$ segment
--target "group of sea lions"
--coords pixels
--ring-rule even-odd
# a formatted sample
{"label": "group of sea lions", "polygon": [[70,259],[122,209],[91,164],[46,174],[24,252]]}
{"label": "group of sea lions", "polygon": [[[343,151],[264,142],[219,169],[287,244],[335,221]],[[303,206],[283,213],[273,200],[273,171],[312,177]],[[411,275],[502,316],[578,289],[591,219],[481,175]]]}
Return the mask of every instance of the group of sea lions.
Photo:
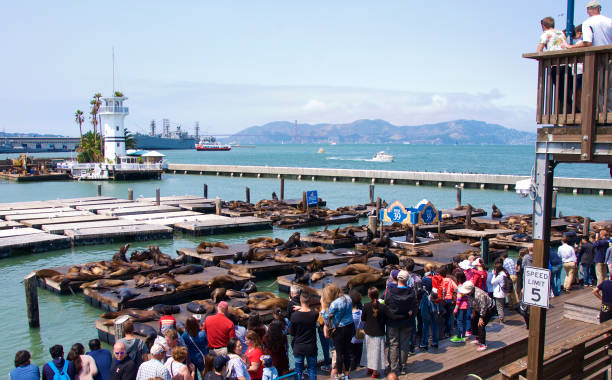
{"label": "group of sea lions", "polygon": [[300,261],[295,258],[303,255],[315,253],[324,253],[327,251],[322,247],[307,247],[300,241],[300,232],[295,232],[285,241],[279,238],[263,237],[246,240],[249,247],[248,252],[239,251],[234,254],[232,259],[235,264],[239,263],[243,264],[250,263],[254,261],[262,261],[268,259],[283,263],[296,263]]}

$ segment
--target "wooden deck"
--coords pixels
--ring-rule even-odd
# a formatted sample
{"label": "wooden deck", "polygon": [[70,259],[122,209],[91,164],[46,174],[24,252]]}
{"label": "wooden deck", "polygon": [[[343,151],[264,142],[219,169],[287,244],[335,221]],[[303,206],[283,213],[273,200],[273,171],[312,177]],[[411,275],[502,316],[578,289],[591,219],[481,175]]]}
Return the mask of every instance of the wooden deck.
{"label": "wooden deck", "polygon": [[[455,256],[470,251],[478,253],[480,249],[472,247],[468,244],[463,243],[459,241],[452,241],[448,242],[433,242],[422,247],[431,251],[433,256],[429,257],[425,256],[417,256],[412,258],[417,265],[424,265],[430,263],[436,266],[450,264]],[[410,249],[410,243],[406,244],[405,242],[398,241],[398,242],[402,248]]]}
{"label": "wooden deck", "polygon": [[[55,235],[38,231],[40,233],[36,233],[25,235],[9,236],[0,238],[0,257],[7,257],[15,253],[37,253],[52,250],[69,248],[71,244],[69,237]],[[18,231],[19,229],[13,230],[4,230],[1,232],[8,231]]]}
{"label": "wooden deck", "polygon": [[246,253],[249,249],[249,245],[245,243],[238,244],[230,244],[227,249],[216,247],[208,247],[209,253],[199,253],[196,248],[185,248],[177,250],[178,255],[185,254],[189,262],[201,263],[206,266],[214,265],[218,265],[221,260],[230,259],[234,256],[235,253],[241,251]]}
{"label": "wooden deck", "polygon": [[267,229],[272,229],[272,224],[270,220],[253,217],[228,217],[217,215],[212,215],[208,214],[198,218],[198,221],[177,223],[173,227],[182,232],[197,235],[217,234],[238,231],[251,231]]}
{"label": "wooden deck", "polygon": [[481,239],[486,239],[494,237],[498,235],[503,235],[514,234],[516,231],[509,229],[486,229],[481,231],[468,229],[457,229],[453,230],[446,231],[446,234],[451,236],[472,238]]}
{"label": "wooden deck", "polygon": [[62,224],[82,224],[90,222],[105,221],[116,219],[115,217],[100,215],[91,214],[89,215],[85,215],[62,217],[47,218],[37,219],[29,219],[21,220],[20,224],[21,223],[27,226],[39,229],[46,225],[46,226]]}
{"label": "wooden deck", "polygon": [[32,214],[33,213],[20,214],[6,215],[4,220],[11,220],[21,222],[22,220],[37,219],[46,219],[63,217],[82,216],[93,215],[87,211],[79,211],[71,209],[73,211],[64,211],[48,212]]}
{"label": "wooden deck", "polygon": [[593,324],[599,325],[599,315],[601,308],[601,300],[592,294],[592,288],[585,288],[589,290],[586,295],[582,292],[578,294],[569,294],[564,305],[564,317],[566,318]]}
{"label": "wooden deck", "polygon": [[[313,219],[305,221],[299,221],[296,217],[296,222],[292,223],[286,223],[286,220],[293,218],[294,215],[286,217],[280,221],[275,223],[276,226],[283,228],[290,229],[294,229],[310,227],[328,225],[344,224],[357,223],[359,220],[359,215],[345,215],[333,216],[320,219]],[[279,223],[282,221],[284,223]]]}
{"label": "wooden deck", "polygon": [[159,205],[161,206],[131,205],[127,207],[99,210],[96,212],[101,215],[106,215],[119,217],[133,215],[156,214],[163,213],[167,213],[171,212],[180,211],[178,207]]}
{"label": "wooden deck", "polygon": [[165,226],[157,225],[138,224],[134,225],[100,227],[71,230],[65,230],[64,234],[72,239],[74,245],[105,244],[107,243],[129,241],[169,239],[173,238],[173,229]]}
{"label": "wooden deck", "polygon": [[92,228],[123,226],[128,226],[132,225],[141,224],[141,223],[134,221],[129,220],[117,219],[113,218],[114,219],[101,220],[99,221],[81,222],[61,223],[57,224],[44,224],[41,226],[42,230],[50,233],[57,234],[63,234],[65,230],[76,230]]}

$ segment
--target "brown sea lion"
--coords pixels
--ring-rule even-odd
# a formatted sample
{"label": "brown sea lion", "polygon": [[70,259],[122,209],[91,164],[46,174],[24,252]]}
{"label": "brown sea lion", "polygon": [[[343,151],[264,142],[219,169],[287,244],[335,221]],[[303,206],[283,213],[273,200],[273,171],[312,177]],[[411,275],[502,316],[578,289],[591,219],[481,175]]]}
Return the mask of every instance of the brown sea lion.
{"label": "brown sea lion", "polygon": [[244,311],[239,308],[228,306],[228,314],[234,316],[240,321],[244,320],[248,318],[248,316]]}
{"label": "brown sea lion", "polygon": [[123,315],[128,315],[133,318],[139,318],[143,319],[145,318],[149,318],[149,320],[154,320],[159,318],[160,316],[156,311],[152,310],[145,310],[130,308],[125,309],[113,312],[108,312],[101,315],[100,317],[104,319],[113,319]]}
{"label": "brown sea lion", "polygon": [[351,258],[348,262],[348,264],[367,264],[368,259],[371,257],[372,253],[367,251],[365,255],[363,255]]}
{"label": "brown sea lion", "polygon": [[298,263],[299,261],[298,259],[285,256],[281,254],[276,254],[274,257],[274,261],[282,263]]}
{"label": "brown sea lion", "polygon": [[57,276],[61,276],[62,274],[59,272],[55,270],[51,269],[42,269],[35,272],[37,278],[45,278]]}
{"label": "brown sea lion", "polygon": [[494,218],[501,218],[503,215],[500,209],[494,204],[492,206],[492,212],[491,216]]}
{"label": "brown sea lion", "polygon": [[142,275],[136,275],[132,278],[134,279],[136,283],[135,286],[138,288],[148,286],[148,278]]}
{"label": "brown sea lion", "polygon": [[215,311],[216,305],[210,300],[206,299],[204,300],[194,300],[193,302],[202,306],[205,307],[206,311],[207,314],[212,313]]}
{"label": "brown sea lion", "polygon": [[307,270],[312,273],[321,271],[323,269],[323,265],[321,261],[315,258],[314,257],[306,267]]}
{"label": "brown sea lion", "polygon": [[248,298],[248,294],[244,292],[231,289],[227,289],[226,292],[226,296],[230,298]]}
{"label": "brown sea lion", "polygon": [[248,268],[240,266],[235,266],[228,270],[229,274],[240,277],[250,279],[254,278],[254,276],[249,272]]}
{"label": "brown sea lion", "polygon": [[316,272],[311,275],[311,282],[315,282],[329,275],[330,274],[324,271],[318,271],[320,272]]}
{"label": "brown sea lion", "polygon": [[131,273],[135,273],[137,270],[136,268],[128,267],[124,267],[108,274],[109,277],[117,277],[126,275]]}
{"label": "brown sea lion", "polygon": [[148,250],[142,251],[136,251],[138,250],[131,252],[130,261],[132,262],[139,261],[151,260],[153,257],[152,253]]}
{"label": "brown sea lion", "polygon": [[126,244],[121,247],[120,248],[118,252],[113,255],[112,260],[112,261],[117,262],[130,262],[127,258],[126,254],[130,246],[130,244]]}
{"label": "brown sea lion", "polygon": [[341,268],[337,270],[333,275],[336,276],[353,275],[363,273],[379,273],[376,269],[368,265],[364,264],[352,264]]}
{"label": "brown sea lion", "polygon": [[214,277],[213,277],[209,283],[209,287],[213,288],[217,288],[222,286],[220,285],[232,285],[228,287],[232,287],[236,284],[236,280],[232,277],[228,275],[218,275]]}
{"label": "brown sea lion", "polygon": [[171,284],[176,286],[180,285],[180,282],[178,281],[166,274],[157,277],[149,280],[149,285],[160,284]]}
{"label": "brown sea lion", "polygon": [[265,310],[272,309],[278,307],[283,310],[287,308],[289,300],[283,298],[278,297],[274,298],[270,298],[262,301],[249,301],[248,305],[250,309],[257,310]]}
{"label": "brown sea lion", "polygon": [[90,282],[84,283],[80,285],[80,289],[91,288],[91,289],[108,288],[124,285],[124,281],[122,280],[104,279],[99,279],[101,280],[96,280],[92,282]]}
{"label": "brown sea lion", "polygon": [[359,285],[367,285],[375,283],[379,281],[382,277],[382,275],[378,273],[361,273],[354,276],[348,281],[347,285],[349,289],[351,289]]}
{"label": "brown sea lion", "polygon": [[193,274],[202,272],[205,268],[201,265],[197,264],[187,264],[189,265],[185,265],[178,267],[176,267],[168,272],[174,275],[183,274]]}
{"label": "brown sea lion", "polygon": [[211,300],[215,303],[217,303],[226,299],[227,299],[226,293],[226,289],[224,288],[217,288],[213,290],[211,294]]}
{"label": "brown sea lion", "polygon": [[175,288],[178,291],[183,291],[194,288],[200,287],[204,287],[208,285],[208,282],[200,280],[195,280],[191,281],[181,282],[179,286]]}

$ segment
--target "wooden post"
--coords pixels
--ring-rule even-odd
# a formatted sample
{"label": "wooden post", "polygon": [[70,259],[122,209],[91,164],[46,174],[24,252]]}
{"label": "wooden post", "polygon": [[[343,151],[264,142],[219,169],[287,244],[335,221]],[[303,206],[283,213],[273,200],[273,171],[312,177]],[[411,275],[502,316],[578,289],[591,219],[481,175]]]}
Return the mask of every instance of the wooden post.
{"label": "wooden post", "polygon": [[489,261],[489,251],[490,243],[488,238],[483,238],[481,241],[481,256],[486,264],[488,265]]}
{"label": "wooden post", "polygon": [[203,197],[206,199],[208,199],[208,188],[207,184],[203,184]]}
{"label": "wooden post", "polygon": [[[377,197],[376,204],[376,216],[379,217],[380,215],[380,213],[382,201],[380,197]],[[379,235],[382,239],[383,233],[383,225],[382,220],[381,223],[379,225]]]}
{"label": "wooden post", "polygon": [[129,188],[128,191],[128,200],[133,201],[133,189]]}
{"label": "wooden post", "polygon": [[280,201],[284,201],[284,189],[285,187],[284,178],[281,177],[280,180]]}
{"label": "wooden post", "polygon": [[155,202],[158,207],[160,204],[160,188],[156,188],[156,191]]}
{"label": "wooden post", "polygon": [[462,195],[462,191],[461,186],[457,185],[456,186],[456,209],[460,209],[461,207]]}
{"label": "wooden post", "polygon": [[374,203],[374,189],[375,185],[374,184],[370,184],[369,187],[369,202],[370,204]]}
{"label": "wooden post", "polygon": [[216,215],[220,215],[221,214],[222,202],[220,198],[218,197],[216,197],[215,201],[216,211]]}
{"label": "wooden post", "polygon": [[246,203],[250,203],[250,191],[249,187],[246,187],[245,190],[246,199]]}
{"label": "wooden post", "polygon": [[584,219],[583,236],[585,236],[588,238],[590,234],[590,221],[591,221],[589,217],[585,217]]}
{"label": "wooden post", "polygon": [[305,192],[303,192],[302,197],[303,210],[305,213],[308,209],[307,197],[307,193]]}
{"label": "wooden post", "polygon": [[102,185],[100,184],[97,185],[98,196],[102,196]]}
{"label": "wooden post", "polygon": [[24,278],[24,285],[26,297],[26,305],[27,311],[28,323],[31,328],[36,328],[40,327],[39,310],[38,304],[37,285],[37,278],[35,272],[32,272]]}
{"label": "wooden post", "polygon": [[437,228],[438,234],[441,234],[441,218],[438,218]]}
{"label": "wooden post", "polygon": [[125,336],[124,329],[124,324],[129,320],[130,316],[128,315],[123,315],[115,319],[114,324],[114,336],[115,342],[119,341],[121,339]]}
{"label": "wooden post", "polygon": [[376,230],[378,217],[376,216],[369,216],[368,219],[368,228],[370,232],[374,235],[376,234]]}
{"label": "wooden post", "polygon": [[466,210],[465,223],[465,228],[468,229],[470,228],[471,222],[472,207],[471,204],[468,203]]}
{"label": "wooden post", "polygon": [[551,214],[552,218],[556,218],[557,212],[556,214],[557,208],[557,199],[558,191],[555,187],[552,192],[552,203]]}
{"label": "wooden post", "polygon": [[416,226],[417,228],[416,224],[413,224],[412,227],[412,243],[415,244],[416,242]]}

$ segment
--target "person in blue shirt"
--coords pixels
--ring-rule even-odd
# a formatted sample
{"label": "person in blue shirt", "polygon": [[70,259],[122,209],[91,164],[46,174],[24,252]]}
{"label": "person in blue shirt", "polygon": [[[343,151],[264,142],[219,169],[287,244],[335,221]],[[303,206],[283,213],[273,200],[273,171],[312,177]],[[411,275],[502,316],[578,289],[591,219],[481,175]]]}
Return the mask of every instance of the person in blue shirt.
{"label": "person in blue shirt", "polygon": [[9,372],[9,380],[40,380],[40,372],[38,367],[30,363],[31,356],[29,352],[25,350],[21,350],[16,353],[14,362],[15,364],[15,368]]}
{"label": "person in blue shirt", "polygon": [[563,263],[561,258],[558,253],[554,248],[550,247],[549,252],[549,261],[551,272],[551,286],[554,296],[559,296],[561,292],[561,272],[563,268]]}
{"label": "person in blue shirt", "polygon": [[326,323],[325,334],[328,338],[330,334],[330,327],[335,329],[332,337],[336,351],[336,369],[338,375],[343,374],[344,380],[348,380],[351,361],[351,357],[350,342],[355,333],[355,328],[352,311],[352,303],[351,298],[344,294],[338,286],[330,283],[323,288],[321,299],[322,315]]}
{"label": "person in blue shirt", "polygon": [[192,316],[185,321],[185,330],[182,335],[184,341],[187,348],[189,357],[191,361],[200,373],[204,376],[204,359],[208,351],[208,345],[206,333],[201,328],[200,323],[196,318]]}
{"label": "person in blue shirt", "polygon": [[594,257],[595,269],[597,281],[597,285],[601,284],[606,278],[607,270],[608,269],[605,260],[606,252],[609,247],[609,243],[608,234],[607,230],[601,230],[596,234],[594,243],[593,244],[594,252]]}
{"label": "person in blue shirt", "polygon": [[62,345],[53,345],[49,350],[52,360],[43,366],[42,375],[42,380],[53,380],[54,378],[55,371],[62,372],[66,368],[65,372],[70,379],[74,379],[75,374],[75,370],[74,366],[72,362],[64,358],[64,353]]}
{"label": "person in blue shirt", "polygon": [[89,347],[91,351],[86,353],[94,359],[98,372],[94,377],[94,380],[110,380],[110,369],[112,361],[112,355],[108,350],[101,348],[101,344],[99,339],[93,339],[89,341]]}

